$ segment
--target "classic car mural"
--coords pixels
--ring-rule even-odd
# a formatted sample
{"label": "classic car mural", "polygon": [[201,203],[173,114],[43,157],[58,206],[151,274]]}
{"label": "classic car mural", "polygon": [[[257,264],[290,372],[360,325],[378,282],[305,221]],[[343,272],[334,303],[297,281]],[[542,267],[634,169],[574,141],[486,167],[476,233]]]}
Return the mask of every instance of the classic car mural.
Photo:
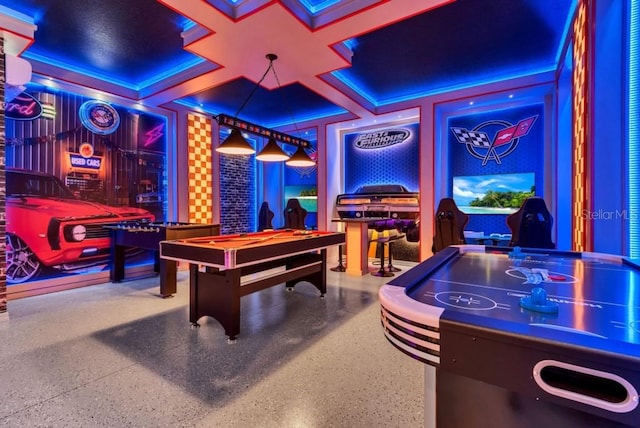
{"label": "classic car mural", "polygon": [[419,193],[410,191],[402,185],[396,184],[386,184],[382,185],[367,185],[359,187],[354,193],[339,194],[336,199],[336,209],[341,219],[358,219],[369,220],[369,229],[383,230],[396,229],[400,232],[406,234],[407,242],[418,242],[420,233],[419,224]]}
{"label": "classic car mural", "polygon": [[8,283],[21,283],[37,277],[45,268],[61,271],[70,271],[108,262],[110,253],[110,231],[102,226],[127,221],[154,221],[154,216],[146,210],[127,206],[119,207],[110,206],[95,202],[79,200],[57,177],[39,172],[10,168],[6,169],[6,248],[7,260],[6,275]]}
{"label": "classic car mural", "polygon": [[414,220],[419,218],[419,193],[415,192],[411,192],[401,185],[395,184],[387,185],[368,185],[359,187],[355,193],[341,194],[337,196],[336,207],[338,214],[342,219],[349,218],[368,218],[409,219]]}

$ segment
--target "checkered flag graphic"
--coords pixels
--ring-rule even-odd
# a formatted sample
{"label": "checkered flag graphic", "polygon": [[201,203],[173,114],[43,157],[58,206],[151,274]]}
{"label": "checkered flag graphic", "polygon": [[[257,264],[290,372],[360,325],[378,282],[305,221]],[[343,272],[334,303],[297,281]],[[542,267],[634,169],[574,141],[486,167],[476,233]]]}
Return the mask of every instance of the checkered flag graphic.
{"label": "checkered flag graphic", "polygon": [[487,134],[483,132],[470,131],[464,128],[451,127],[451,129],[455,135],[459,143],[466,144],[471,144],[478,147],[491,147],[491,142]]}

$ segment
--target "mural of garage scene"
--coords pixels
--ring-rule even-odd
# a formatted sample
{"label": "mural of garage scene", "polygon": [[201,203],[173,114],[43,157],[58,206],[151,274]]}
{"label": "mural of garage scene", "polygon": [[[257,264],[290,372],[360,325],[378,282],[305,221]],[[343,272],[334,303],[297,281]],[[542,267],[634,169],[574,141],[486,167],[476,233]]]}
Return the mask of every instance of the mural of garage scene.
{"label": "mural of garage scene", "polygon": [[[166,122],[164,118],[73,94],[53,91],[37,85],[31,85],[6,103],[6,249],[8,294],[11,295],[11,285],[29,283],[67,276],[110,269],[110,230],[103,226],[128,221],[165,221],[167,212],[166,141]],[[149,264],[151,254],[133,249],[127,263]]]}

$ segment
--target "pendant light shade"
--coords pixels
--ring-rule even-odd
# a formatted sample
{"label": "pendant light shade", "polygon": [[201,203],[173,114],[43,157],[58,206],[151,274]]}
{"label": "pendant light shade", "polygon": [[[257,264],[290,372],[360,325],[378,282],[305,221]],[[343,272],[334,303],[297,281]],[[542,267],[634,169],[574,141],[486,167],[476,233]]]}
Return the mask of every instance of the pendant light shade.
{"label": "pendant light shade", "polygon": [[274,162],[285,161],[289,159],[289,156],[279,147],[274,138],[269,138],[267,143],[262,150],[256,157],[257,160],[269,162]]}
{"label": "pendant light shade", "polygon": [[315,166],[315,162],[308,156],[302,146],[298,146],[296,152],[285,162],[287,166],[300,167],[310,167]]}
{"label": "pendant light shade", "polygon": [[[254,159],[261,161],[272,162],[285,161],[286,165],[298,167],[310,167],[315,166],[315,162],[306,154],[304,147],[311,147],[310,142],[303,139],[272,130],[240,120],[238,117],[268,74],[271,71],[279,89],[281,89],[280,81],[273,64],[278,57],[276,54],[270,53],[265,56],[269,61],[268,67],[232,117],[220,114],[216,118],[217,122],[232,129],[230,135],[216,149],[218,153],[237,155],[250,155],[257,152],[243,136],[240,129],[269,138],[268,142]],[[297,149],[293,156],[289,157],[281,148],[276,141],[276,139],[285,144],[296,145]],[[293,113],[289,111],[296,131],[297,127]],[[288,105],[284,99],[283,105]]]}
{"label": "pendant light shade", "polygon": [[222,142],[216,149],[217,152],[225,154],[238,155],[249,155],[255,153],[255,150],[247,141],[242,135],[242,134],[237,128],[233,128],[230,134],[225,141]]}

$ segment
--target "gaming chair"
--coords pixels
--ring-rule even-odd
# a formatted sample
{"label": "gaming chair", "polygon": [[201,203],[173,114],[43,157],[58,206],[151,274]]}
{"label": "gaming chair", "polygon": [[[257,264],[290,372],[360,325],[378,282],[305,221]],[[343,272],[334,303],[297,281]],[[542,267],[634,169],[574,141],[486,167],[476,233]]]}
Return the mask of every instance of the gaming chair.
{"label": "gaming chair", "polygon": [[511,231],[512,237],[509,246],[515,246],[535,248],[554,249],[556,245],[551,240],[553,219],[543,199],[539,197],[530,197],[525,200],[517,212],[510,214],[507,218],[507,224]]}
{"label": "gaming chair", "polygon": [[305,229],[305,219],[307,214],[307,210],[306,210],[300,205],[299,200],[295,198],[292,198],[287,201],[287,204],[284,210],[284,227],[287,229]]}
{"label": "gaming chair", "polygon": [[432,251],[435,253],[445,248],[450,245],[457,245],[465,243],[464,234],[464,229],[469,220],[469,216],[458,209],[457,205],[452,198],[444,198],[440,200],[435,217],[435,233]]}
{"label": "gaming chair", "polygon": [[259,211],[258,216],[258,231],[263,231],[266,229],[273,229],[272,223],[273,217],[274,219],[274,214],[269,208],[268,202],[263,202]]}

